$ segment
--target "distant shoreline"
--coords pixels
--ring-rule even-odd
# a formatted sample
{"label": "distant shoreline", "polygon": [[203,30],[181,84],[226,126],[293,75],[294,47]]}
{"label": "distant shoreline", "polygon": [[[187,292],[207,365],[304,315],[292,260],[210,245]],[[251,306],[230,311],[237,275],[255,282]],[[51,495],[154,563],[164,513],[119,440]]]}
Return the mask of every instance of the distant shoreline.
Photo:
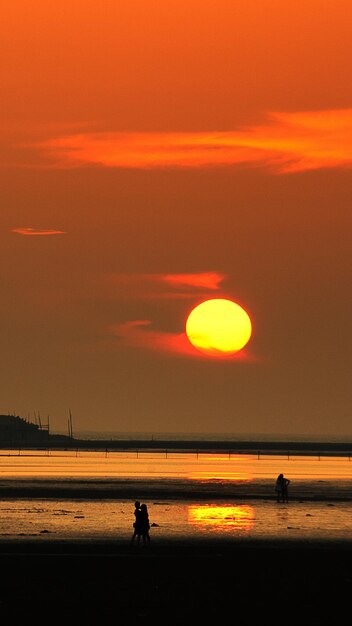
{"label": "distant shoreline", "polygon": [[49,435],[47,440],[36,443],[32,441],[6,442],[0,442],[0,450],[70,450],[103,451],[149,451],[162,452],[169,451],[182,453],[191,452],[246,454],[280,455],[289,454],[298,456],[302,455],[341,456],[352,457],[352,442],[300,441],[277,441],[221,440],[217,441],[195,440],[153,440],[82,439],[67,439],[63,442],[58,435]]}
{"label": "distant shoreline", "polygon": [[288,454],[295,455],[330,455],[352,457],[352,434],[350,441],[338,440],[331,436],[331,440],[323,436],[318,441],[303,435],[296,437],[292,435],[288,436],[277,436],[273,434],[264,437],[258,433],[255,437],[250,434],[222,433],[148,433],[118,432],[114,433],[94,432],[77,432],[75,437],[72,425],[72,417],[70,413],[68,434],[50,432],[49,419],[47,424],[33,423],[18,416],[12,415],[0,415],[0,450],[67,450],[114,451],[177,452],[208,453],[282,455]]}

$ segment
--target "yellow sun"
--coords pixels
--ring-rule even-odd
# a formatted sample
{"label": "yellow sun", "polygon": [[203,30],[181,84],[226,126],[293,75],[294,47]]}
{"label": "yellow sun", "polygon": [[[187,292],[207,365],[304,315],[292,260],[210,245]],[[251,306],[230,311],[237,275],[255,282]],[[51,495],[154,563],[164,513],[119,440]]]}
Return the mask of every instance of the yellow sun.
{"label": "yellow sun", "polygon": [[190,342],[194,347],[203,352],[214,355],[227,355],[236,353],[246,345],[250,338],[252,331],[251,321],[248,315],[244,309],[233,301],[226,299],[211,299],[203,302],[194,308],[189,315],[186,322],[186,334]]}

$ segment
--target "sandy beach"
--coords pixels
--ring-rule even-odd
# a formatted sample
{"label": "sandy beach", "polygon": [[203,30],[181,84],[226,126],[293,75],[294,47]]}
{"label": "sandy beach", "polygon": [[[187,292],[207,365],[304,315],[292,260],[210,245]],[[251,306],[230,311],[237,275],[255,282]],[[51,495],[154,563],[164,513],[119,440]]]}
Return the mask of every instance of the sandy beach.
{"label": "sandy beach", "polygon": [[111,620],[124,624],[176,622],[213,623],[223,620],[230,624],[314,624],[333,625],[339,622],[348,606],[352,582],[351,567],[352,545],[347,542],[275,542],[261,541],[235,542],[224,541],[155,543],[149,548],[133,548],[118,540],[113,542],[64,544],[52,541],[44,544],[23,543],[19,546],[10,542],[1,546],[1,590],[0,597],[2,616],[27,620],[33,618],[40,623],[57,618],[69,623],[82,623],[87,619]]}

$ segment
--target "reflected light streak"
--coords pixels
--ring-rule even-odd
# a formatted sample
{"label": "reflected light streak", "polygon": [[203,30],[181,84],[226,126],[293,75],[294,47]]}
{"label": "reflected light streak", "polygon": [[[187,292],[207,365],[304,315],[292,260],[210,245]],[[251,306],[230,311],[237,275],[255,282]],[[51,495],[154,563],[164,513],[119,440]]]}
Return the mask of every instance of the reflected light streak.
{"label": "reflected light streak", "polygon": [[247,531],[251,530],[254,525],[254,507],[247,505],[198,505],[194,506],[192,505],[188,507],[188,519],[191,524],[202,528],[206,528],[210,527],[214,530],[235,529]]}
{"label": "reflected light streak", "polygon": [[246,482],[251,480],[251,476],[246,472],[224,471],[216,471],[205,470],[201,471],[193,472],[188,475],[188,479],[192,480],[217,481],[222,480],[238,482]]}
{"label": "reflected light streak", "polygon": [[[253,480],[253,474],[247,468],[243,470],[243,462],[248,460],[246,455],[240,456],[236,455],[206,454],[207,453],[201,455],[201,469],[188,473],[188,479],[193,480],[216,481],[241,482],[248,482]],[[237,468],[233,466],[237,464]]]}

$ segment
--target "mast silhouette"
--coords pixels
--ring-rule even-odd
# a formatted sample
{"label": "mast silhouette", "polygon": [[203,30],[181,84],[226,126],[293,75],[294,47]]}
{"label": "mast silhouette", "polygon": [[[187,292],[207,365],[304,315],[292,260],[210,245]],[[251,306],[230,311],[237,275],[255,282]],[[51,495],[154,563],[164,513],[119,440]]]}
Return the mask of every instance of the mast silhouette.
{"label": "mast silhouette", "polygon": [[68,428],[68,433],[70,438],[73,439],[73,431],[72,414],[70,409],[69,411]]}

